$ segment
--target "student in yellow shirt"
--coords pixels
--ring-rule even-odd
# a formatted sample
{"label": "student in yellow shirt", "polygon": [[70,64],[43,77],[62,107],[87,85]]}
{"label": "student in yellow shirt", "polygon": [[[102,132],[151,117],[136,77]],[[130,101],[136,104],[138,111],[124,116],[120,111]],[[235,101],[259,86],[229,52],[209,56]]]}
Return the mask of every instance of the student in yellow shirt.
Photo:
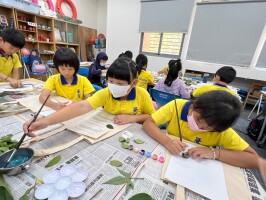
{"label": "student in yellow shirt", "polygon": [[138,80],[136,79],[137,75],[137,71],[134,63],[131,59],[127,58],[118,58],[112,63],[107,72],[106,77],[108,83],[108,87],[98,91],[91,97],[85,100],[72,104],[61,110],[44,118],[40,118],[29,127],[30,121],[24,122],[24,129],[29,136],[34,136],[33,131],[37,130],[42,129],[50,125],[59,123],[73,118],[82,115],[95,109],[101,107],[107,112],[113,115],[117,115],[114,118],[114,123],[119,124],[124,124],[138,122],[143,122],[151,114],[155,111],[153,107],[152,101],[148,92],[144,89],[136,86]]}
{"label": "student in yellow shirt", "polygon": [[139,54],[136,58],[136,63],[138,71],[138,82],[137,86],[140,87],[141,87],[147,90],[148,86],[149,85],[154,86],[154,77],[151,73],[146,71],[147,67],[148,61],[147,57],[143,54]]}
{"label": "student in yellow shirt", "polygon": [[[56,52],[53,59],[54,64],[59,73],[50,77],[46,82],[39,98],[40,102],[43,103],[49,94],[55,91],[58,96],[61,96],[71,100],[83,100],[89,97],[95,91],[92,85],[89,80],[85,77],[77,74],[79,67],[79,60],[76,54],[69,48],[61,47]],[[50,107],[56,110],[60,110],[66,106],[68,102],[54,102],[48,99],[46,106]]]}
{"label": "student in yellow shirt", "polygon": [[236,72],[234,68],[229,66],[224,66],[217,70],[217,71],[214,76],[213,83],[214,84],[207,84],[200,87],[191,92],[193,97],[198,97],[204,93],[207,92],[214,90],[221,90],[226,91],[234,95],[238,95],[233,91],[231,90],[226,86],[228,85],[234,80],[236,76]]}
{"label": "student in yellow shirt", "polygon": [[22,87],[22,84],[19,80],[19,70],[22,66],[19,59],[18,55],[16,54],[25,44],[25,38],[23,34],[23,33],[18,30],[14,29],[6,29],[1,32],[0,39],[0,82],[4,81],[9,82],[11,86],[15,88]]}
{"label": "student in yellow shirt", "polygon": [[[258,167],[257,161],[258,157],[257,153],[231,128],[232,124],[237,120],[241,112],[242,106],[238,98],[225,91],[211,91],[202,95],[194,101],[190,101],[182,99],[174,100],[162,107],[154,113],[144,122],[143,127],[148,134],[163,145],[173,154],[178,154],[181,152],[187,152],[188,155],[194,159],[216,159],[228,164],[239,167],[248,168]],[[177,139],[172,139],[160,130],[158,126],[162,124],[168,123],[167,130],[168,134],[179,137],[179,132],[177,120],[179,121],[182,139],[202,145],[204,147],[199,147],[188,149],[186,143]],[[177,117],[176,110],[178,111],[178,119]]]}

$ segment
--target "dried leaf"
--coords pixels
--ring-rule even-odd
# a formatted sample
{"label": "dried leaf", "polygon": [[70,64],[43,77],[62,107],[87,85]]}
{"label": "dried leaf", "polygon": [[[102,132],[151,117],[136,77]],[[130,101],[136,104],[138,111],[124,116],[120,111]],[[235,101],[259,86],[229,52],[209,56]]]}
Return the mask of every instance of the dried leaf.
{"label": "dried leaf", "polygon": [[123,170],[117,169],[122,175],[128,178],[130,178],[131,174],[131,173],[124,172]]}
{"label": "dried leaf", "polygon": [[46,164],[45,168],[53,166],[58,163],[61,159],[61,155],[59,155],[53,158],[53,159],[49,161],[47,165]]}
{"label": "dried leaf", "polygon": [[115,177],[103,183],[104,184],[117,185],[121,185],[126,183],[129,178],[121,176],[116,176],[118,177]]}
{"label": "dried leaf", "polygon": [[130,146],[126,143],[122,143],[121,146],[123,148],[128,149],[129,147]]}
{"label": "dried leaf", "polygon": [[124,142],[125,140],[125,138],[120,136],[118,139],[119,142]]}
{"label": "dried leaf", "polygon": [[19,200],[28,200],[28,196],[30,193],[33,188],[34,190],[35,185],[33,186],[26,191],[23,196],[20,197]]}
{"label": "dried leaf", "polygon": [[127,191],[128,192],[130,188],[134,189],[134,185],[132,181],[130,180],[129,179],[126,186],[126,191],[125,192],[127,195]]}
{"label": "dried leaf", "polygon": [[138,144],[143,144],[145,142],[143,140],[139,139],[135,139],[134,142]]}
{"label": "dried leaf", "polygon": [[122,163],[120,161],[116,160],[111,160],[110,163],[113,167],[114,166],[118,167],[122,166]]}
{"label": "dried leaf", "polygon": [[130,198],[128,199],[131,200],[140,200],[138,199],[145,200],[152,200],[152,197],[149,195],[145,193],[140,193],[138,194],[137,194],[133,196]]}
{"label": "dried leaf", "polygon": [[110,129],[114,129],[114,128],[111,124],[107,124],[106,127]]}

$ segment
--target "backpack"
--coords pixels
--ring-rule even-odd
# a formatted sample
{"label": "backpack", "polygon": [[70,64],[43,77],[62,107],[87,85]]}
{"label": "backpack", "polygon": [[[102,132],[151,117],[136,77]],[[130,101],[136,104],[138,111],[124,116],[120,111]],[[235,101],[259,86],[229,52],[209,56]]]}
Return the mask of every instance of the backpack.
{"label": "backpack", "polygon": [[35,72],[47,72],[47,68],[43,63],[39,55],[39,54],[38,50],[35,49],[31,51],[31,55],[29,57],[29,67],[30,71]]}
{"label": "backpack", "polygon": [[[248,136],[252,139],[256,141],[257,140],[261,130],[264,120],[264,118],[262,119],[258,119],[258,117],[254,117],[256,118],[252,119],[247,128]],[[264,127],[263,135],[265,135],[266,134],[266,130]]]}

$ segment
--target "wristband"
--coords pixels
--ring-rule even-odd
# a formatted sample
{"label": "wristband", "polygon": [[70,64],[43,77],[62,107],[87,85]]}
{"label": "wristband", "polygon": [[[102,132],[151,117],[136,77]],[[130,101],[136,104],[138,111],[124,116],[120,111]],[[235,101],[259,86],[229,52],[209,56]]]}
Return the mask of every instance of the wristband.
{"label": "wristband", "polygon": [[216,158],[216,154],[215,150],[211,147],[209,147],[213,153],[213,158],[211,158],[215,160]]}

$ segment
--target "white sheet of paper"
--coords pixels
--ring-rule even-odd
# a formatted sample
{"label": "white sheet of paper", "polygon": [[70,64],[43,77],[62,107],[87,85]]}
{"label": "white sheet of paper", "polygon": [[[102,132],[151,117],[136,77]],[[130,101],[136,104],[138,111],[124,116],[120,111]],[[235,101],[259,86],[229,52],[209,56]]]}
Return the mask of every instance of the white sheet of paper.
{"label": "white sheet of paper", "polygon": [[[179,155],[177,156],[171,156],[171,158],[165,173],[165,178],[172,182],[173,182],[191,190],[206,197],[210,199],[220,200],[224,200],[228,199],[228,195],[225,181],[223,167],[221,162],[216,160],[207,159],[197,160],[190,158],[186,159]],[[193,148],[193,145],[189,144],[189,148]]]}
{"label": "white sheet of paper", "polygon": [[34,89],[33,85],[23,85],[23,87],[17,88],[12,88],[11,86],[4,88],[4,91],[7,92],[19,92],[30,91]]}

